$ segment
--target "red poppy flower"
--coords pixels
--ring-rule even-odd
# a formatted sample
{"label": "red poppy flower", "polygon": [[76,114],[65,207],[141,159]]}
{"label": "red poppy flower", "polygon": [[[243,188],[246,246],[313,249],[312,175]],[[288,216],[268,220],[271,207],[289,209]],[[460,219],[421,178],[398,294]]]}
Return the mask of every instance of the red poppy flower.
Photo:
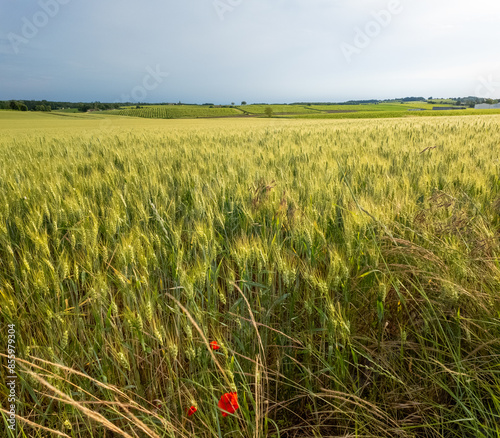
{"label": "red poppy flower", "polygon": [[188,416],[192,416],[197,410],[197,408],[198,407],[192,406],[188,409],[187,414]]}
{"label": "red poppy flower", "polygon": [[217,342],[218,341],[213,341],[209,343],[211,344],[210,345],[212,349],[213,350],[219,350],[220,348],[220,347]]}
{"label": "red poppy flower", "polygon": [[237,392],[233,392],[229,393],[224,393],[218,403],[218,406],[222,411],[223,418],[227,416],[234,413],[239,407],[237,400]]}

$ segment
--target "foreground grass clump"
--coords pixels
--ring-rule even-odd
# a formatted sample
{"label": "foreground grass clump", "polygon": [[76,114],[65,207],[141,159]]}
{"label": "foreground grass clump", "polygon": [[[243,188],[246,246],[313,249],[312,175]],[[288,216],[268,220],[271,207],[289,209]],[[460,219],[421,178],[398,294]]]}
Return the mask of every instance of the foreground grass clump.
{"label": "foreground grass clump", "polygon": [[[17,324],[18,426],[25,436],[99,437],[103,436],[198,437],[329,436],[348,437],[490,437],[499,435],[500,335],[500,165],[499,160],[500,128],[498,116],[404,120],[336,121],[260,120],[178,121],[126,121],[110,116],[111,123],[45,116],[24,126],[22,120],[0,127],[0,320],[3,330],[10,322]],[[1,367],[0,392],[7,394],[5,367]]]}

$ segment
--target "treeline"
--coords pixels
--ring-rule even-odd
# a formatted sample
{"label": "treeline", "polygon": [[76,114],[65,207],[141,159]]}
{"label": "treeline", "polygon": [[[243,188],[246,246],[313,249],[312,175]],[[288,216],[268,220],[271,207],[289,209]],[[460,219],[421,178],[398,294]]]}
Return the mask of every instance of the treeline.
{"label": "treeline", "polygon": [[487,104],[491,105],[496,104],[500,101],[494,99],[484,98],[470,97],[466,97],[468,98],[457,98],[455,104],[458,105],[466,105],[473,108],[476,104]]}
{"label": "treeline", "polygon": [[79,103],[77,107],[79,112],[86,112],[90,110],[106,110],[117,109],[121,107],[121,104],[117,103],[108,103],[95,102],[91,103]]}
{"label": "treeline", "polygon": [[402,102],[400,103],[409,102],[414,102],[418,101],[419,102],[428,100],[421,96],[417,97],[413,96],[411,97],[398,98],[394,99],[385,101],[386,102],[393,102],[391,101],[398,102]]}
{"label": "treeline", "polygon": [[7,101],[0,101],[0,109],[8,109],[22,111],[49,111],[59,109],[75,107],[75,104],[68,102],[58,102],[43,100],[11,100]]}
{"label": "treeline", "polygon": [[4,101],[0,102],[0,109],[8,109],[22,111],[28,111],[28,107],[23,102],[17,101],[12,101],[14,100],[10,101]]}
{"label": "treeline", "polygon": [[85,112],[91,109],[98,110],[118,109],[123,104],[117,103],[103,103],[99,102],[85,103],[64,102],[41,100],[10,100],[8,101],[0,101],[0,109],[7,109],[19,111],[47,111],[67,109],[77,109],[82,112]]}
{"label": "treeline", "polygon": [[377,100],[373,100],[353,100],[345,102],[339,103],[337,104],[340,105],[349,105],[368,104],[377,104],[381,101]]}

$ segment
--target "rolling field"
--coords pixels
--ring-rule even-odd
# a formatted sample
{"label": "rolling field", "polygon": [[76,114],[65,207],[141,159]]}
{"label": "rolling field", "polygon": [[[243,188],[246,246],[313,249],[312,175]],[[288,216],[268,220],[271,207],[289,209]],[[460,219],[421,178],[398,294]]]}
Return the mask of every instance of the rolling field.
{"label": "rolling field", "polygon": [[210,108],[209,106],[187,105],[157,105],[155,106],[145,106],[139,109],[133,107],[124,109],[106,111],[106,114],[125,116],[139,117],[159,119],[197,118],[235,116],[240,116],[244,114],[243,112],[235,108]]}
{"label": "rolling field", "polygon": [[[220,108],[196,105],[154,105],[137,108],[132,107],[101,112],[105,115],[114,115],[155,119],[204,118],[241,117],[266,117],[265,112],[266,108],[271,107],[273,111],[273,116],[279,118],[328,119],[361,119],[384,118],[420,117],[479,115],[489,115],[500,114],[500,110],[477,110],[473,109],[446,111],[436,111],[432,110],[435,105],[422,102],[410,102],[402,104],[394,103],[343,105],[249,105],[228,108]],[[427,111],[409,111],[415,108],[421,108]]]}
{"label": "rolling field", "polygon": [[264,115],[266,108],[270,106],[275,114],[307,114],[312,113],[311,108],[303,105],[258,105],[250,104],[252,105],[239,106],[238,108],[247,113],[252,114],[260,115]]}
{"label": "rolling field", "polygon": [[152,105],[139,108],[132,107],[115,110],[106,111],[106,114],[128,116],[163,119],[184,118],[217,117],[240,116],[249,115],[264,116],[266,108],[270,106],[275,114],[308,114],[313,112],[309,107],[298,105],[251,105],[237,106],[230,108],[221,108],[198,105]]}
{"label": "rolling field", "polygon": [[496,109],[489,109],[485,110],[477,109],[453,110],[438,110],[416,111],[409,111],[407,108],[403,110],[379,110],[361,111],[363,110],[341,113],[330,113],[320,112],[313,114],[287,115],[281,117],[308,119],[375,119],[398,118],[441,117],[471,116],[490,115],[495,115],[500,114],[500,110]]}
{"label": "rolling field", "polygon": [[431,110],[435,105],[424,103],[426,102],[411,102],[406,104],[392,103],[366,104],[348,105],[312,105],[310,108],[322,111],[343,110],[366,112],[377,111],[399,111],[404,112],[411,108],[421,108]]}
{"label": "rolling field", "polygon": [[[500,437],[500,115],[362,120],[232,119],[208,120],[158,120],[95,114],[26,114],[0,111],[0,325],[6,338],[8,324],[15,324],[18,436],[5,429],[8,437],[330,437]],[[0,394],[7,399],[6,341],[1,342]],[[237,404],[222,401],[227,394],[237,394]],[[7,408],[3,403],[0,430],[6,424]]]}

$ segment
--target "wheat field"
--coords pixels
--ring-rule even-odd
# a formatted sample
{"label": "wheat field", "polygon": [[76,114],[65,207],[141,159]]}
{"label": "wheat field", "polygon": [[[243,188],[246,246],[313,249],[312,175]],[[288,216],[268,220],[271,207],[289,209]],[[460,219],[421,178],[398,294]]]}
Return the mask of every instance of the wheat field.
{"label": "wheat field", "polygon": [[[0,327],[16,324],[18,395],[18,435],[6,429],[7,436],[36,437],[484,437],[500,437],[500,115],[377,120],[286,120],[282,119],[152,120],[99,115],[64,116],[0,113]],[[224,417],[218,404],[222,394],[237,392],[239,408]],[[0,393],[7,394],[5,364],[0,372]],[[6,364],[6,345],[2,341],[2,362]],[[1,430],[8,416],[3,405]]]}

